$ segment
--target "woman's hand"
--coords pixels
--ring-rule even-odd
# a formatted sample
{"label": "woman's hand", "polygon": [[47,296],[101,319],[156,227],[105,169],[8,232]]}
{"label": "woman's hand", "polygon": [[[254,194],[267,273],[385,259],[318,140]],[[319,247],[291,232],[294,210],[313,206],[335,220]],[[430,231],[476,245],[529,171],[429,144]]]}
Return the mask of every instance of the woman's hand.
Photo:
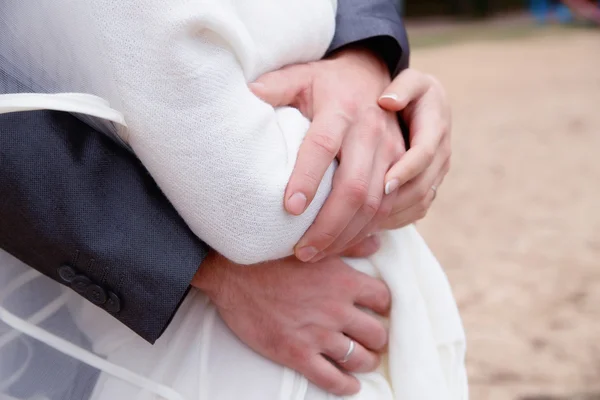
{"label": "woman's hand", "polygon": [[[301,148],[285,194],[284,204],[287,211],[294,215],[303,213],[312,200],[328,166],[337,157],[341,163],[335,175],[332,192],[317,218],[296,247],[296,255],[300,260],[315,262],[329,255],[338,254],[363,240],[366,236],[383,228],[391,229],[407,218],[415,218],[405,223],[415,222],[423,213],[421,206],[429,204],[423,199],[422,184],[407,183],[408,189],[392,190],[396,180],[401,187],[405,178],[417,179],[427,171],[429,176],[435,153],[447,131],[436,123],[442,120],[431,123],[422,119],[444,115],[447,104],[442,92],[424,90],[434,83],[427,75],[411,70],[404,72],[385,90],[391,80],[384,64],[367,50],[348,49],[327,60],[292,66],[265,75],[249,86],[256,95],[275,107],[290,105],[298,109],[313,122]],[[395,113],[401,109],[414,132],[410,135],[416,150],[408,163],[404,162],[393,168],[403,158],[405,147]],[[404,104],[389,98],[380,100],[381,106],[391,109],[387,112],[376,104],[382,92],[388,94],[389,90],[402,90],[398,97]],[[401,171],[406,163],[412,170],[408,173]],[[384,196],[386,183],[389,194]]]}
{"label": "woman's hand", "polygon": [[438,189],[449,170],[451,151],[451,109],[442,85],[433,77],[415,70],[407,69],[400,74],[384,92],[379,101],[380,106],[389,111],[400,112],[410,129],[410,149],[390,168],[385,177],[385,197],[381,207],[392,211],[382,219],[375,218],[350,244],[342,254],[351,257],[365,257],[371,255],[379,242],[376,235],[365,238],[365,235],[382,230],[398,229],[424,218],[437,194]]}
{"label": "woman's hand", "polygon": [[450,168],[451,146],[451,109],[442,85],[433,77],[415,70],[409,69],[402,72],[385,91],[379,101],[380,106],[388,111],[400,112],[409,127],[410,139],[410,148],[388,172],[385,178],[386,195],[393,198],[391,215],[379,225],[379,229],[394,229],[402,227],[421,219],[425,216],[435,198],[439,187]]}
{"label": "woman's hand", "polygon": [[385,174],[405,150],[395,114],[381,109],[376,101],[391,81],[387,66],[370,51],[362,49],[347,49],[328,59],[310,63],[291,66],[265,75],[249,86],[256,95],[275,107],[290,105],[299,109],[312,123],[300,148],[295,167],[286,189],[284,204],[287,211],[294,215],[302,214],[313,199],[324,174],[336,156],[340,163],[334,178],[332,191],[313,224],[300,240],[295,249],[296,256],[303,261],[315,261],[329,254],[339,253],[371,222],[377,213],[387,216],[392,209],[382,210]]}

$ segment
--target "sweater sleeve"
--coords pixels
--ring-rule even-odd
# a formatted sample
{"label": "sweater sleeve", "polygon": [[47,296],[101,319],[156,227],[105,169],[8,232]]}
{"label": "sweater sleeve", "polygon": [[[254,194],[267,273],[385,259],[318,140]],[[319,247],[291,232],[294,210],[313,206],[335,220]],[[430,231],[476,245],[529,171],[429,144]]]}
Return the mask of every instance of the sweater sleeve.
{"label": "sweater sleeve", "polygon": [[[312,204],[302,216],[291,216],[284,211],[284,192],[309,123],[296,109],[271,107],[254,96],[247,87],[247,82],[257,75],[287,63],[319,59],[325,52],[333,34],[334,8],[327,2],[317,1],[313,3],[327,5],[326,9],[309,14],[319,16],[312,19],[313,33],[301,35],[303,26],[287,27],[285,21],[258,33],[269,36],[269,29],[277,29],[281,36],[257,40],[257,33],[247,33],[258,27],[245,22],[242,30],[234,17],[217,7],[209,11],[186,8],[172,8],[168,25],[158,11],[126,9],[130,14],[122,14],[112,19],[104,37],[109,63],[115,66],[113,72],[122,100],[129,129],[123,136],[193,232],[215,250],[238,264],[251,264],[287,256],[313,221],[329,193],[335,165],[330,166]],[[127,35],[128,41],[114,35],[116,31]],[[299,43],[294,43],[293,37],[304,37]],[[128,23],[133,18],[137,24]]]}

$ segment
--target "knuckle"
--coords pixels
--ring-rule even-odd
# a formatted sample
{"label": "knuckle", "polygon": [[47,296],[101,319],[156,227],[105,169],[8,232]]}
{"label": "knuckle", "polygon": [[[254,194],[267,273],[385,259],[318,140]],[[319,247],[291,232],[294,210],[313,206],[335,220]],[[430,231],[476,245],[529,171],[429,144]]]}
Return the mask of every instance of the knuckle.
{"label": "knuckle", "polygon": [[424,184],[421,184],[415,187],[415,195],[417,203],[421,204],[425,201],[430,190],[431,190],[430,187]]}
{"label": "knuckle", "polygon": [[351,120],[350,116],[356,115],[359,109],[359,100],[357,95],[356,97],[352,97],[344,98],[339,100],[339,105],[341,109],[340,116],[347,121]]}
{"label": "knuckle", "polygon": [[349,181],[345,186],[345,191],[349,202],[353,205],[363,205],[367,199],[368,193],[368,189],[369,183],[364,179],[356,178]]}
{"label": "knuckle", "polygon": [[379,210],[381,205],[381,197],[373,195],[368,195],[362,208],[363,213],[368,217],[371,218],[375,216]]}
{"label": "knuckle", "polygon": [[436,149],[430,146],[423,146],[421,149],[421,153],[423,157],[427,162],[429,164],[431,163],[436,153]]}
{"label": "knuckle", "polygon": [[376,304],[381,308],[379,309],[388,309],[391,303],[391,295],[390,291],[387,286],[383,283],[382,283],[380,288],[375,294],[375,300]]}
{"label": "knuckle", "polygon": [[395,160],[399,160],[406,151],[406,147],[403,141],[396,141],[393,146],[392,149],[392,158]]}
{"label": "knuckle", "polygon": [[314,146],[318,148],[329,157],[333,159],[337,154],[339,150],[339,146],[336,140],[332,135],[325,133],[317,133],[311,136],[311,141]]}
{"label": "knuckle", "polygon": [[350,297],[354,297],[354,296],[361,288],[359,276],[360,276],[358,272],[352,269],[351,273],[345,274],[340,276],[337,280],[340,286],[343,290],[344,294]]}
{"label": "knuckle", "polygon": [[393,207],[392,203],[388,202],[383,202],[380,206],[375,217],[377,220],[381,221],[387,219],[390,215],[392,211]]}
{"label": "knuckle", "polygon": [[349,313],[345,304],[335,302],[328,305],[327,307],[327,311],[330,317],[339,324],[345,325],[349,317]]}
{"label": "knuckle", "polygon": [[382,325],[378,323],[374,328],[372,332],[373,336],[373,343],[374,349],[372,350],[379,350],[383,349],[387,345],[388,339],[388,334],[386,330]]}
{"label": "knuckle", "polygon": [[385,114],[380,108],[372,105],[368,105],[363,111],[363,120],[366,126],[373,129],[373,130],[382,131],[385,125],[385,117],[384,119]]}
{"label": "knuckle", "polygon": [[287,350],[287,357],[290,363],[298,368],[303,368],[309,364],[311,355],[310,347],[306,345],[301,345],[295,344],[297,345],[291,345]]}
{"label": "knuckle", "polygon": [[416,210],[415,218],[418,220],[425,218],[428,212],[429,207],[422,205]]}
{"label": "knuckle", "polygon": [[319,348],[327,348],[328,344],[331,340],[331,333],[328,331],[324,329],[318,329],[314,334],[314,339],[316,343]]}

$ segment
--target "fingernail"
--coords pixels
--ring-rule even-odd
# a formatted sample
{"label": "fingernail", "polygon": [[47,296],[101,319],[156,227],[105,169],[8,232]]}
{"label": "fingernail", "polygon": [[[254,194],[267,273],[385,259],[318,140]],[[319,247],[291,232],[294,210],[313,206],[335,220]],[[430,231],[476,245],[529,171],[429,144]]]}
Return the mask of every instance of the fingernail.
{"label": "fingernail", "polygon": [[318,254],[318,250],[314,247],[310,246],[311,247],[304,247],[299,249],[296,253],[297,258],[301,261],[306,262],[310,261],[312,259]]}
{"label": "fingernail", "polygon": [[378,99],[382,100],[383,99],[398,100],[398,95],[395,93],[387,93],[383,95]]}
{"label": "fingernail", "polygon": [[398,101],[398,95],[394,93],[389,93],[382,95],[379,100],[388,99],[395,101]]}
{"label": "fingernail", "polygon": [[294,215],[298,215],[302,214],[305,210],[307,202],[307,197],[302,193],[295,193],[288,199],[287,204],[287,208],[288,212]]}
{"label": "fingernail", "polygon": [[397,179],[393,179],[389,181],[388,181],[385,186],[385,194],[388,195],[396,190],[399,186],[399,182]]}

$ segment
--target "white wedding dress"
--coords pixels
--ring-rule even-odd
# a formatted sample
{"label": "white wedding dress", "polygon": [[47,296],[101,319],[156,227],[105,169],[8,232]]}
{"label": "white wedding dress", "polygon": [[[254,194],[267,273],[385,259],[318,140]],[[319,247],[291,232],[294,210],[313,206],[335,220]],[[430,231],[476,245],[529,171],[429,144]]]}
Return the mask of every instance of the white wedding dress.
{"label": "white wedding dress", "polygon": [[[195,234],[225,257],[244,265],[287,256],[314,219],[330,191],[335,163],[330,167],[311,206],[301,217],[292,217],[283,210],[283,194],[309,123],[297,110],[288,107],[274,109],[253,96],[246,83],[285,65],[321,59],[334,35],[336,0],[149,0],[137,1],[93,0],[4,0],[1,12],[0,66],[21,80],[26,88],[42,94],[0,95],[0,113],[39,109],[55,109],[76,113],[134,151]],[[15,398],[13,387],[29,372],[37,348],[44,347],[45,360],[67,357],[77,363],[75,370],[90,368],[100,373],[85,393],[93,400],[132,399],[247,399],[316,400],[334,398],[310,384],[303,376],[257,355],[231,333],[203,294],[192,289],[162,337],[152,347],[106,313],[4,253],[0,257],[0,319],[7,329],[0,336],[0,397]],[[445,274],[413,226],[383,234],[382,250],[368,259],[345,260],[353,267],[385,280],[392,293],[389,354],[378,372],[359,375],[363,390],[352,398],[364,400],[462,400],[468,397],[464,360],[465,340],[459,314]],[[74,385],[82,379],[46,382],[38,381],[38,385],[52,387]],[[31,297],[46,298],[36,306],[22,306],[36,303]],[[52,395],[41,390],[38,397],[52,399]],[[65,321],[51,328],[49,321]],[[17,87],[14,92],[28,91]]]}

